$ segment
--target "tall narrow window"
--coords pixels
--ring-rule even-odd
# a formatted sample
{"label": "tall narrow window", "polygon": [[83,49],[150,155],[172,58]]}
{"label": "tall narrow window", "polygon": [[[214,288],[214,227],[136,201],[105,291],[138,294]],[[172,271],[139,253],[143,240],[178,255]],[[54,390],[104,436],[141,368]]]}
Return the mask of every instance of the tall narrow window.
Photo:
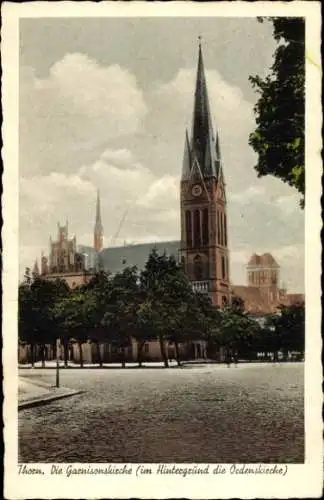
{"label": "tall narrow window", "polygon": [[225,235],[224,226],[224,214],[225,213],[221,212],[221,226],[222,242],[223,247],[225,244],[225,238],[224,233]]}
{"label": "tall narrow window", "polygon": [[221,258],[222,275],[222,279],[225,279],[226,274],[225,265],[225,258],[223,255]]}
{"label": "tall narrow window", "polygon": [[201,246],[201,233],[200,216],[200,212],[199,210],[195,210],[194,215],[194,246],[198,248]]}
{"label": "tall narrow window", "polygon": [[187,246],[190,248],[192,247],[192,230],[191,217],[191,213],[190,211],[186,211],[185,215],[186,233]]}
{"label": "tall narrow window", "polygon": [[208,210],[206,207],[203,211],[202,231],[203,246],[207,246],[208,244],[209,239],[208,220]]}
{"label": "tall narrow window", "polygon": [[217,243],[220,244],[221,244],[220,225],[220,218],[219,214],[220,215],[219,211],[217,211]]}
{"label": "tall narrow window", "polygon": [[227,221],[226,214],[224,214],[224,243],[226,247],[227,245]]}

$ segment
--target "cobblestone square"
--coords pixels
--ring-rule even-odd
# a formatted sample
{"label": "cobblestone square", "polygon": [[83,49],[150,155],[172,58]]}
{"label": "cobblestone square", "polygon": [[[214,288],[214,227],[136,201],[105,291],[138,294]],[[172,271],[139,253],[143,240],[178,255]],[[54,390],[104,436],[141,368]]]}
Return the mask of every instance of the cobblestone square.
{"label": "cobblestone square", "polygon": [[[281,462],[300,463],[304,462],[304,399],[303,395],[304,367],[302,363],[255,364],[251,363],[229,368],[223,365],[206,365],[165,369],[152,368],[134,369],[61,369],[61,384],[69,388],[86,391],[76,396],[19,412],[19,462],[133,462],[272,463]],[[21,370],[20,376],[48,383],[55,383],[55,369],[36,370]]]}

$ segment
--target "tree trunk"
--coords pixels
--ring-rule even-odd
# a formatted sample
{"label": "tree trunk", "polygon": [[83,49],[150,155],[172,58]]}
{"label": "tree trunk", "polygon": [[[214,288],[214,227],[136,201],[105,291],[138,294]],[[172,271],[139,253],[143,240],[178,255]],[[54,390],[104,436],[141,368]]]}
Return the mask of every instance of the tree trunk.
{"label": "tree trunk", "polygon": [[67,369],[68,365],[68,356],[69,358],[68,353],[69,355],[68,350],[68,343],[65,339],[64,341],[64,345],[63,343],[64,349],[64,365]]}
{"label": "tree trunk", "polygon": [[178,366],[182,366],[181,365],[179,350],[179,345],[177,341],[175,341],[175,349],[176,359]]}
{"label": "tree trunk", "polygon": [[142,365],[142,350],[145,342],[143,341],[141,341],[137,343],[137,358],[138,366],[141,367]]}
{"label": "tree trunk", "polygon": [[32,368],[34,368],[35,362],[35,347],[34,343],[31,343],[31,362]]}
{"label": "tree trunk", "polygon": [[103,363],[101,355],[100,347],[100,343],[98,342],[96,342],[97,346],[97,351],[99,366],[102,367]]}
{"label": "tree trunk", "polygon": [[122,346],[121,349],[121,360],[122,368],[125,368],[126,364],[125,355],[125,346]]}
{"label": "tree trunk", "polygon": [[41,364],[42,368],[45,368],[45,344],[41,344]]}
{"label": "tree trunk", "polygon": [[82,369],[83,367],[83,357],[82,346],[82,342],[80,341],[78,342],[79,350],[80,366]]}
{"label": "tree trunk", "polygon": [[165,350],[164,340],[162,335],[159,336],[160,349],[162,358],[164,362],[164,367],[167,368],[169,367],[168,360]]}
{"label": "tree trunk", "polygon": [[52,352],[51,360],[55,360],[57,359],[56,352],[56,342],[54,342],[51,344]]}

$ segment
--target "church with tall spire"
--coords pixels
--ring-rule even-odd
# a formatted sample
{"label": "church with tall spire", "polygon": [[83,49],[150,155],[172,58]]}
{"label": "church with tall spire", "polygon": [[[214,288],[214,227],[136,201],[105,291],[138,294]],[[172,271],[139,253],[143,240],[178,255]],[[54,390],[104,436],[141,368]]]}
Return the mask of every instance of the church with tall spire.
{"label": "church with tall spire", "polygon": [[[93,246],[76,245],[76,238],[69,238],[67,221],[65,226],[58,225],[58,234],[55,242],[50,237],[48,258],[42,253],[40,271],[36,261],[32,273],[49,279],[64,278],[72,288],[88,281],[95,272],[102,269],[113,274],[122,271],[126,265],[143,269],[153,248],[160,252],[179,258],[194,290],[204,293],[210,296],[215,306],[222,307],[230,303],[232,296],[238,296],[243,299],[246,311],[256,316],[274,313],[279,303],[288,303],[302,300],[301,294],[289,294],[279,286],[279,265],[269,253],[259,256],[254,254],[249,261],[247,269],[247,285],[232,285],[230,279],[228,228],[226,190],[220,144],[221,140],[217,126],[213,123],[208,93],[201,40],[199,40],[197,69],[194,91],[192,119],[190,129],[185,131],[184,149],[180,185],[180,212],[181,230],[179,239],[171,241],[163,241],[104,248],[100,193],[97,189],[94,230],[93,228]],[[118,229],[120,230],[125,219],[124,215]]]}
{"label": "church with tall spire", "polygon": [[230,286],[229,257],[227,227],[227,214],[224,175],[220,149],[220,143],[218,131],[214,131],[210,109],[201,43],[199,43],[198,63],[191,128],[190,134],[186,131],[180,191],[181,231],[180,257],[185,270],[195,290],[209,294],[214,304],[220,307],[230,303]]}

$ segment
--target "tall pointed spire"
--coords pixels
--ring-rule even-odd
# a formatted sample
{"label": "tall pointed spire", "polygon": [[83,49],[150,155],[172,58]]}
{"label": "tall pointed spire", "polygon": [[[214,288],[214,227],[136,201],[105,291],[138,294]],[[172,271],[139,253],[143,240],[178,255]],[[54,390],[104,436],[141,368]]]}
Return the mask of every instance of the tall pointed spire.
{"label": "tall pointed spire", "polygon": [[194,101],[190,141],[189,146],[186,141],[183,172],[182,179],[188,178],[188,168],[184,168],[188,163],[188,157],[191,163],[190,167],[192,168],[195,157],[199,163],[200,168],[204,178],[213,177],[217,178],[220,166],[219,141],[215,141],[215,137],[212,122],[205,73],[201,41],[201,37],[199,38],[198,60]]}
{"label": "tall pointed spire", "polygon": [[101,223],[101,216],[100,199],[100,192],[98,188],[97,190],[97,194],[96,211],[96,223],[102,224]]}
{"label": "tall pointed spire", "polygon": [[96,217],[94,231],[94,246],[95,250],[99,253],[102,250],[103,246],[103,226],[101,220],[100,196],[99,189],[97,191],[96,212]]}

